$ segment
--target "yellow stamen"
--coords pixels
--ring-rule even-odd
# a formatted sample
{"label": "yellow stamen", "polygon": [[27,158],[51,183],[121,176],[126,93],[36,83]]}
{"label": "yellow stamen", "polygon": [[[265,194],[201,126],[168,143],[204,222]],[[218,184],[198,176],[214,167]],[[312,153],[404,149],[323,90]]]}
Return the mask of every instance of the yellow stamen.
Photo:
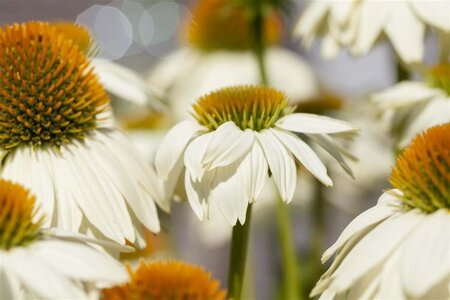
{"label": "yellow stamen", "polygon": [[37,22],[9,25],[0,28],[0,147],[6,150],[10,150],[22,145],[44,146],[48,145],[57,147],[73,139],[82,140],[86,132],[96,128],[96,116],[103,111],[109,102],[107,95],[90,66],[87,58],[80,50],[78,45],[59,31],[53,26],[47,23]]}
{"label": "yellow stamen", "polygon": [[111,288],[103,290],[102,300],[144,300],[148,299],[171,300],[175,299],[192,300],[198,300],[202,299],[215,300],[221,300],[225,299],[226,293],[220,289],[220,285],[218,281],[212,279],[210,274],[203,269],[186,263],[176,261],[148,263],[141,261],[140,265],[134,273],[128,268],[131,278],[129,283]]}
{"label": "yellow stamen", "polygon": [[[204,51],[223,50],[247,50],[252,48],[254,43],[253,36],[250,25],[251,23],[251,18],[248,12],[244,7],[236,5],[235,1],[225,0],[199,0],[193,11],[193,16],[188,28],[188,40],[190,44]],[[280,42],[282,33],[282,23],[281,18],[275,11],[267,14],[264,20],[264,40],[267,45],[276,44]]]}
{"label": "yellow stamen", "polygon": [[44,218],[39,219],[37,222],[33,222],[36,213],[35,206],[35,196],[31,194],[23,186],[1,179],[0,180],[0,249],[9,249],[18,246],[25,246],[37,238]]}
{"label": "yellow stamen", "polygon": [[396,165],[391,174],[390,179],[391,184],[396,188],[401,190],[404,195],[400,198],[407,208],[418,208],[428,213],[432,213],[438,209],[445,208],[450,209],[450,124],[445,124],[430,128],[422,134],[418,135],[402,153],[397,160]]}
{"label": "yellow stamen", "polygon": [[222,124],[231,121],[244,130],[248,128],[257,131],[268,128],[273,127],[276,121],[287,113],[288,100],[285,94],[271,87],[259,86],[235,86],[221,89],[202,97],[193,105],[194,115],[198,122],[206,127],[210,130],[215,130]]}
{"label": "yellow stamen", "polygon": [[446,94],[450,96],[450,63],[447,63],[443,64],[437,65],[430,69],[429,74],[429,82],[431,86],[438,88],[446,92]]}

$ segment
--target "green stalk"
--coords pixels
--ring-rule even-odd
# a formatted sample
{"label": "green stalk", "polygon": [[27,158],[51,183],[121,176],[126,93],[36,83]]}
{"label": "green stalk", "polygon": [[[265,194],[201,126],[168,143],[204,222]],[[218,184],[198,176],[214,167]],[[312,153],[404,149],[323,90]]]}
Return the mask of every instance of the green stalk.
{"label": "green stalk", "polygon": [[233,227],[232,236],[230,256],[229,272],[228,283],[228,298],[235,300],[240,300],[241,298],[244,279],[246,260],[248,244],[248,239],[251,220],[252,204],[249,204],[246,214],[246,220],[243,226],[239,223]]}

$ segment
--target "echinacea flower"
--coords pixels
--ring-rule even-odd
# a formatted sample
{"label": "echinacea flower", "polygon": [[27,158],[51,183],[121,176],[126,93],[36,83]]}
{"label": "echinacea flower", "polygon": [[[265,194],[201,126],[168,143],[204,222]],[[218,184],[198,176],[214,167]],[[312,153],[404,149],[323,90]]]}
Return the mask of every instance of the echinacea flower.
{"label": "echinacea flower", "polygon": [[[187,24],[187,46],[175,51],[166,57],[151,70],[148,83],[164,92],[176,122],[189,118],[189,108],[197,98],[213,90],[234,85],[255,85],[260,83],[260,76],[257,61],[253,52],[253,34],[250,28],[251,22],[248,12],[245,8],[237,5],[235,0],[199,0],[192,10],[192,17]],[[263,36],[267,49],[265,53],[265,62],[270,85],[285,92],[293,103],[315,96],[318,92],[319,86],[317,79],[311,67],[296,53],[280,46],[283,26],[280,14],[274,9],[268,11],[264,19],[264,31]]]}
{"label": "echinacea flower", "polygon": [[426,129],[435,125],[445,123],[450,121],[450,63],[433,66],[428,72],[427,81],[404,81],[384,91],[377,93],[372,96],[373,101],[380,111],[384,113],[390,123],[391,130],[398,140],[399,147],[403,147],[408,144],[415,135]]}
{"label": "echinacea flower", "polygon": [[[157,233],[160,228],[154,200],[158,200],[158,179],[154,171],[145,165],[128,140],[113,124],[107,95],[93,71],[88,59],[75,43],[51,24],[39,22],[22,23],[0,27],[0,151],[1,155],[0,176],[20,183],[33,190],[47,217],[45,224],[73,231],[80,231],[99,236],[103,236],[123,244],[127,240],[132,243],[141,242],[140,224]],[[160,201],[163,208],[168,208]]]}
{"label": "echinacea flower", "polygon": [[118,284],[127,280],[127,275],[120,264],[105,253],[100,252],[85,243],[98,244],[107,247],[112,246],[119,250],[127,248],[103,241],[97,241],[82,235],[69,232],[41,229],[45,218],[38,212],[35,196],[19,184],[0,179],[0,299],[87,299],[89,291],[84,286],[88,284]]}
{"label": "echinacea flower", "polygon": [[380,198],[377,205],[363,213],[350,223],[335,243],[323,255],[322,261],[326,261],[335,253],[335,260],[329,269],[321,278],[312,292],[311,296],[321,295],[323,299],[448,299],[450,295],[449,285],[450,267],[450,123],[431,128],[415,138],[399,157],[390,177],[390,181],[394,188],[384,193]]}
{"label": "echinacea flower", "polygon": [[211,93],[199,99],[193,106],[193,114],[196,120],[188,120],[179,123],[168,132],[156,154],[155,165],[158,175],[165,181],[167,195],[170,196],[178,179],[184,170],[184,183],[188,200],[197,217],[201,220],[207,215],[210,205],[217,206],[228,222],[234,226],[238,219],[242,225],[245,221],[245,215],[248,204],[258,199],[270,173],[276,184],[281,197],[286,203],[291,201],[295,190],[296,180],[296,170],[294,157],[321,182],[328,186],[332,186],[332,180],[327,174],[326,168],[311,148],[302,138],[309,137],[340,160],[342,157],[329,134],[353,134],[357,129],[347,122],[312,114],[300,113],[292,113],[292,108],[288,107],[288,98],[281,92],[269,87],[245,86],[225,88]]}
{"label": "echinacea flower", "polygon": [[442,40],[445,44],[450,35],[450,15],[449,4],[447,0],[426,1],[417,1],[413,0],[397,1],[345,0],[341,1],[323,0],[313,0],[303,13],[298,22],[295,29],[295,35],[302,38],[304,46],[309,47],[318,36],[323,36],[322,55],[326,57],[335,57],[342,47],[348,47],[351,52],[356,55],[363,55],[369,52],[377,41],[386,39],[390,41],[395,51],[405,63],[421,63],[424,55],[425,33],[430,29],[442,35]]}
{"label": "echinacea flower", "polygon": [[128,269],[131,278],[128,283],[103,290],[102,300],[123,300],[134,299],[138,300],[153,299],[173,299],[196,300],[200,299],[217,300],[224,300],[226,296],[226,292],[220,289],[220,283],[216,280],[212,279],[210,274],[200,267],[177,261],[145,262],[143,259],[135,271]]}

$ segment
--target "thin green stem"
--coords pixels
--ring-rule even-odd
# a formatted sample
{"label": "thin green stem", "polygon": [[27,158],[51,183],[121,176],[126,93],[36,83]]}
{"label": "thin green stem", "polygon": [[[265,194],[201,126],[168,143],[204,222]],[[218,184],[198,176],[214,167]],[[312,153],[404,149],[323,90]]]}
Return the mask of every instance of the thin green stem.
{"label": "thin green stem", "polygon": [[265,54],[264,31],[263,33],[264,27],[264,20],[263,15],[261,11],[261,8],[257,8],[253,21],[254,41],[254,50],[258,65],[260,76],[260,80],[263,85],[268,85],[268,79],[266,70],[265,59]]}
{"label": "thin green stem", "polygon": [[228,298],[235,300],[239,300],[241,299],[245,270],[248,242],[249,231],[250,227],[252,210],[252,204],[250,204],[247,209],[246,216],[246,222],[242,225],[238,223],[233,227],[232,236],[230,256],[229,272],[228,281]]}
{"label": "thin green stem", "polygon": [[289,300],[303,299],[301,291],[301,281],[299,277],[299,264],[295,250],[295,244],[294,244],[290,212],[289,211],[287,204],[282,201],[279,197],[277,203],[277,212],[278,230],[281,249],[283,270],[283,280],[282,299],[291,299]]}

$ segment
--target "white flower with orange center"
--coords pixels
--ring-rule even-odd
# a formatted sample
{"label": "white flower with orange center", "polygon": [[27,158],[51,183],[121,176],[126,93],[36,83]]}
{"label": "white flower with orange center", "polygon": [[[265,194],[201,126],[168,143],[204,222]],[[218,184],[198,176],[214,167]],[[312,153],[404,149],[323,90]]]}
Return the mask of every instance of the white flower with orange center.
{"label": "white flower with orange center", "polygon": [[386,120],[390,122],[389,126],[392,132],[398,139],[399,146],[403,147],[408,144],[415,135],[428,128],[434,125],[450,122],[450,63],[435,66],[429,69],[426,81],[404,81],[379,93],[372,95],[372,100],[379,110],[386,116]]}
{"label": "white flower with orange center", "polygon": [[154,200],[158,199],[158,179],[153,170],[147,167],[139,157],[127,138],[114,126],[106,93],[96,77],[87,57],[80,51],[80,47],[50,23],[30,22],[0,27],[0,152],[2,157],[0,175],[22,184],[36,193],[37,199],[48,218],[45,222],[46,226],[54,226],[74,231],[81,231],[111,239],[120,243],[142,241],[139,228],[142,224],[153,232],[158,232],[160,228]]}
{"label": "white flower with orange center", "polygon": [[333,57],[337,55],[341,47],[348,47],[351,52],[356,55],[363,55],[369,52],[377,41],[386,39],[390,41],[394,49],[400,58],[407,63],[419,63],[423,61],[426,31],[431,30],[441,35],[444,48],[448,50],[448,40],[450,36],[450,13],[448,0],[419,1],[413,0],[398,1],[348,0],[339,1],[325,0],[313,0],[303,13],[298,22],[295,29],[295,35],[302,38],[305,46],[310,47],[313,41],[319,36],[323,37],[322,50],[322,55],[326,57]]}
{"label": "white flower with orange center", "polygon": [[422,134],[417,136],[398,158],[397,163],[391,174],[390,181],[394,188],[384,193],[380,198],[377,205],[363,213],[350,223],[335,243],[323,255],[322,261],[326,261],[335,253],[335,260],[329,269],[321,278],[312,292],[311,297],[320,294],[323,299],[448,299],[450,295],[449,285],[450,267],[450,124],[446,123],[429,129]]}
{"label": "white flower with orange center", "polygon": [[312,114],[302,113],[292,113],[292,108],[288,107],[288,99],[283,93],[269,87],[245,86],[236,86],[222,89],[200,98],[193,106],[193,114],[196,120],[183,121],[170,130],[156,153],[155,164],[158,174],[166,183],[167,195],[170,196],[179,177],[184,171],[184,183],[188,200],[195,213],[201,220],[207,215],[210,205],[217,206],[226,219],[231,225],[235,225],[238,219],[243,225],[248,204],[258,199],[267,179],[271,176],[275,182],[281,197],[286,202],[290,202],[293,196],[297,180],[295,159],[325,185],[332,186],[332,180],[327,174],[325,166],[307,143],[302,140],[307,137],[317,142],[338,159],[343,159],[329,134],[354,134],[358,129],[346,122]]}
{"label": "white flower with orange center", "polygon": [[127,250],[127,247],[93,239],[82,235],[58,230],[45,230],[41,228],[44,221],[35,204],[37,198],[20,185],[0,179],[0,299],[87,299],[89,290],[85,288],[88,284],[101,285],[122,283],[127,280],[127,275],[120,264],[108,255],[100,252],[85,243],[98,244],[105,247],[112,247],[116,250]]}

